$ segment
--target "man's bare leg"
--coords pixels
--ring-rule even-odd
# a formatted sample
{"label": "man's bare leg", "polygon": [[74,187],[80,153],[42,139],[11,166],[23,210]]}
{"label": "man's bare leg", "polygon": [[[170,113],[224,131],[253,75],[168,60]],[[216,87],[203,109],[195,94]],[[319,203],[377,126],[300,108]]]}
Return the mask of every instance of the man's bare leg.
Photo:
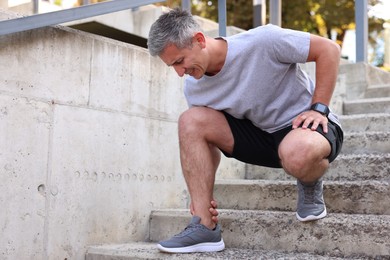
{"label": "man's bare leg", "polygon": [[220,112],[209,108],[201,107],[196,107],[188,110],[182,114],[179,120],[179,139],[181,164],[183,173],[191,198],[191,205],[193,214],[201,218],[201,223],[211,229],[215,227],[215,223],[212,218],[214,216],[210,210],[210,203],[213,199],[213,191],[216,171],[220,161],[220,152],[218,147],[229,153],[233,151],[233,136],[225,116]]}
{"label": "man's bare leg", "polygon": [[318,181],[322,177],[329,165],[328,156],[331,150],[329,142],[319,133],[310,129],[297,128],[289,133],[282,142],[279,148],[279,153],[282,164],[286,172],[292,175],[298,179],[297,185],[298,191],[297,209],[296,216],[299,221],[311,221],[321,219],[327,215],[326,208],[323,196],[323,187],[322,180]]}

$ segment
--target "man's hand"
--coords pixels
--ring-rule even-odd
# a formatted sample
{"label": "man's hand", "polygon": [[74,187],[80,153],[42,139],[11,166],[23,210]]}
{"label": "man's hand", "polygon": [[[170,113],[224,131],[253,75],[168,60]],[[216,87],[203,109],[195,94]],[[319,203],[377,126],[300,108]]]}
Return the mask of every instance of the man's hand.
{"label": "man's hand", "polygon": [[292,121],[292,125],[293,129],[295,129],[301,126],[303,129],[307,129],[310,124],[312,124],[311,128],[310,129],[314,131],[316,130],[319,125],[323,125],[322,126],[324,133],[328,133],[328,118],[317,111],[311,110],[303,112],[299,115]]}
{"label": "man's hand", "polygon": [[217,202],[214,200],[211,201],[211,206],[212,206],[209,210],[212,215],[212,220],[216,225],[218,222],[218,216],[219,214],[217,210]]}
{"label": "man's hand", "polygon": [[[210,206],[209,211],[211,213],[212,217],[212,221],[216,224],[218,223],[218,216],[219,214],[217,210],[217,202],[213,199],[210,204],[211,204],[211,208]],[[190,212],[192,216],[194,213],[194,211],[192,203],[190,203]]]}

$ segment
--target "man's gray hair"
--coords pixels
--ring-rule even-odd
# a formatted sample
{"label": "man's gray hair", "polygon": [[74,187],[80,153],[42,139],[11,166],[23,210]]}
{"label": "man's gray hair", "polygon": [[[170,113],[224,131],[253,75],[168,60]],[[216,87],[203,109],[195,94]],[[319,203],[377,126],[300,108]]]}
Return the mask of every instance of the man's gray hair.
{"label": "man's gray hair", "polygon": [[173,44],[178,48],[181,49],[189,47],[192,45],[192,39],[195,33],[201,31],[199,24],[195,20],[191,14],[187,11],[176,8],[162,15],[155,21],[151,27],[147,44],[149,51],[152,56],[160,55],[168,45]]}

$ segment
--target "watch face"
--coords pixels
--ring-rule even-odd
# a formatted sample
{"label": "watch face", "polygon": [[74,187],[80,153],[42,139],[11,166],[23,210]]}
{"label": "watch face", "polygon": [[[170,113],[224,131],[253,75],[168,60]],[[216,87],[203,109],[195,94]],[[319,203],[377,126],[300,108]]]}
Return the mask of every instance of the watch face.
{"label": "watch face", "polygon": [[325,105],[321,103],[316,103],[312,105],[311,109],[320,113],[324,115],[328,116],[329,112],[329,108]]}
{"label": "watch face", "polygon": [[316,106],[316,110],[323,112],[321,113],[326,113],[327,111],[327,106],[324,105],[320,103],[317,103]]}

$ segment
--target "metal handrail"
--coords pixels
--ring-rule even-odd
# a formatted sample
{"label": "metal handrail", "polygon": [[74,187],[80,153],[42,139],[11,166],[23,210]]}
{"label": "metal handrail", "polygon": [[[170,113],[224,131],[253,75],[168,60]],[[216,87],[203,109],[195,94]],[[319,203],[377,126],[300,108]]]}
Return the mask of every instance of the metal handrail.
{"label": "metal handrail", "polygon": [[[104,2],[77,7],[63,10],[40,14],[37,14],[24,17],[0,21],[0,35],[4,35],[29,30],[55,25],[91,17],[129,9],[136,8],[140,6],[161,2],[161,0],[114,0],[112,1]],[[226,21],[226,2],[225,5],[219,4],[219,16],[221,21]],[[226,36],[226,22],[220,25],[219,31],[221,36]],[[190,4],[188,0],[183,0],[183,8],[184,8],[190,11]],[[225,0],[219,0],[222,3],[227,1]],[[224,10],[221,9],[225,6]]]}
{"label": "metal handrail", "polygon": [[158,2],[162,2],[157,0],[113,0],[115,1],[104,2],[73,8],[41,14],[37,14],[24,17],[0,21],[0,35],[3,35],[18,32],[44,27],[86,18],[105,14],[120,11]]}

